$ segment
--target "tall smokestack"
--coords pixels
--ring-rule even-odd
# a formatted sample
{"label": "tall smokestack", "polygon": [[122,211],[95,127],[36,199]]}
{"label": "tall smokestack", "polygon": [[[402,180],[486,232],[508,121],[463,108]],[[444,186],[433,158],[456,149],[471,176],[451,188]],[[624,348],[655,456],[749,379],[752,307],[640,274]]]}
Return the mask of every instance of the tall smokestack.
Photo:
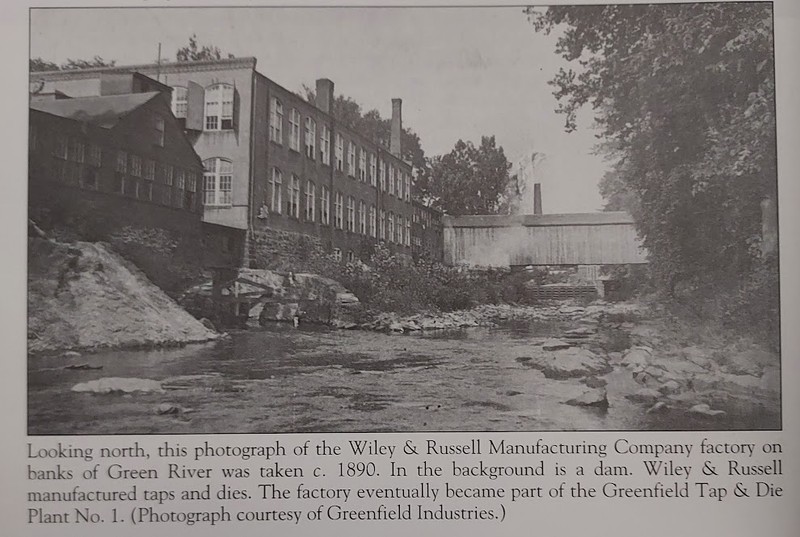
{"label": "tall smokestack", "polygon": [[402,154],[401,138],[402,132],[402,99],[398,98],[392,98],[392,105],[391,129],[390,148],[390,152],[396,157],[401,158]]}
{"label": "tall smokestack", "polygon": [[534,214],[539,215],[543,214],[542,209],[541,183],[534,183]]}
{"label": "tall smokestack", "polygon": [[333,110],[334,94],[334,84],[331,80],[323,78],[316,81],[316,107],[329,114],[332,114]]}

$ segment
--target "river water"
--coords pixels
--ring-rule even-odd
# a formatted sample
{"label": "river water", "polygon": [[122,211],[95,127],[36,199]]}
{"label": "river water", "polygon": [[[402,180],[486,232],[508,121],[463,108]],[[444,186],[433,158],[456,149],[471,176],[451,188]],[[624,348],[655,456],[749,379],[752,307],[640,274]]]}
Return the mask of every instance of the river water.
{"label": "river water", "polygon": [[[539,352],[534,343],[571,327],[562,323],[527,323],[496,328],[474,328],[403,335],[315,328],[295,328],[285,325],[233,333],[231,339],[173,349],[101,352],[71,360],[103,367],[99,370],[65,370],[63,357],[31,357],[28,376],[29,426],[30,434],[263,433],[298,432],[620,430],[730,428],[757,428],[763,416],[753,411],[731,412],[725,421],[687,421],[687,416],[647,415],[642,405],[630,402],[621,395],[637,390],[629,371],[619,367],[607,376],[609,409],[579,408],[563,403],[587,390],[578,380],[551,380],[515,359]],[[99,394],[71,392],[73,385],[102,377],[135,377],[162,381],[165,393]],[[159,415],[158,406],[166,403],[181,411]]]}

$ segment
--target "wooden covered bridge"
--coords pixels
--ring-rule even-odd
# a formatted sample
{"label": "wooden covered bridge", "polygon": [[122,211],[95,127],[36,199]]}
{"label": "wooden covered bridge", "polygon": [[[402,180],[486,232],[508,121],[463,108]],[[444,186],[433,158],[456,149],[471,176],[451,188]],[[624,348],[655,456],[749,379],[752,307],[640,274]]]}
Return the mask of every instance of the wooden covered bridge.
{"label": "wooden covered bridge", "polygon": [[488,215],[443,217],[445,259],[448,263],[498,267],[528,266],[587,265],[611,265],[647,263],[646,254],[637,235],[631,215],[624,212],[588,213],[536,215]]}

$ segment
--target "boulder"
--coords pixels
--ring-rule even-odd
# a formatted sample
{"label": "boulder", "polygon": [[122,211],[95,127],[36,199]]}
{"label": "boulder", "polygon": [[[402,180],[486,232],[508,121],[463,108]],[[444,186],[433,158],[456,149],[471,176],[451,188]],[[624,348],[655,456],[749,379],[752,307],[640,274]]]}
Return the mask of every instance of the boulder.
{"label": "boulder", "polygon": [[576,406],[604,408],[608,408],[609,404],[606,390],[601,388],[602,389],[595,389],[587,390],[577,397],[567,400],[565,404]]}
{"label": "boulder", "polygon": [[563,349],[567,349],[573,346],[571,344],[558,339],[549,339],[542,344],[542,349],[546,351],[553,351]]}
{"label": "boulder", "polygon": [[577,328],[565,331],[564,335],[569,336],[573,336],[583,337],[592,335],[596,333],[596,329],[586,326],[582,326]]}
{"label": "boulder", "polygon": [[727,414],[724,412],[726,411],[713,409],[707,404],[704,403],[695,405],[688,409],[688,413],[693,415],[709,417],[714,417],[723,415]]}
{"label": "boulder", "polygon": [[533,357],[528,366],[541,370],[547,378],[562,379],[606,374],[612,369],[605,359],[586,349],[580,348],[567,348]]}
{"label": "boulder", "polygon": [[604,379],[594,376],[590,376],[581,380],[581,382],[590,388],[601,388],[607,386],[608,382]]}
{"label": "boulder", "polygon": [[658,390],[661,394],[668,395],[674,394],[680,391],[681,387],[680,383],[675,380],[668,380],[659,386]]}
{"label": "boulder", "polygon": [[652,349],[644,346],[638,346],[630,349],[624,354],[620,363],[624,366],[636,368],[646,366],[652,358]]}
{"label": "boulder", "polygon": [[64,358],[68,358],[68,359],[72,358],[76,358],[81,356],[81,352],[71,351],[67,351],[60,355]]}
{"label": "boulder", "polygon": [[108,377],[77,384],[72,387],[72,391],[77,392],[104,393],[103,394],[111,393],[156,392],[164,392],[161,382],[149,379],[112,377]]}
{"label": "boulder", "polygon": [[664,412],[669,410],[669,407],[664,401],[657,402],[646,411],[647,414],[660,413]]}
{"label": "boulder", "polygon": [[398,322],[394,322],[389,325],[388,330],[391,333],[396,333],[401,334],[405,331],[402,323]]}
{"label": "boulder", "polygon": [[656,403],[661,396],[660,392],[654,389],[647,388],[643,388],[633,393],[625,395],[625,398],[634,402],[647,404],[652,405]]}

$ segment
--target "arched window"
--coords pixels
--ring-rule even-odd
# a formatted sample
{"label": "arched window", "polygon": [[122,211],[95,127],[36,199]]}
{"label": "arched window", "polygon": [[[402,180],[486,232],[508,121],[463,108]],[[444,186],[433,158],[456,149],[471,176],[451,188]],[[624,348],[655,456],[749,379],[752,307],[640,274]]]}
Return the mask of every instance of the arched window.
{"label": "arched window", "polygon": [[203,202],[205,206],[230,206],[232,203],[232,161],[223,158],[216,157],[204,160],[204,173]]}
{"label": "arched window", "polygon": [[282,134],[283,112],[283,107],[281,102],[277,98],[273,98],[271,103],[270,112],[270,140],[279,144],[282,144]]}
{"label": "arched window", "polygon": [[233,129],[233,105],[234,95],[233,86],[228,84],[216,84],[206,89],[205,94],[205,130],[212,131]]}
{"label": "arched window", "polygon": [[173,114],[176,118],[186,118],[187,112],[187,87],[177,86],[172,88],[172,106],[171,106]]}

